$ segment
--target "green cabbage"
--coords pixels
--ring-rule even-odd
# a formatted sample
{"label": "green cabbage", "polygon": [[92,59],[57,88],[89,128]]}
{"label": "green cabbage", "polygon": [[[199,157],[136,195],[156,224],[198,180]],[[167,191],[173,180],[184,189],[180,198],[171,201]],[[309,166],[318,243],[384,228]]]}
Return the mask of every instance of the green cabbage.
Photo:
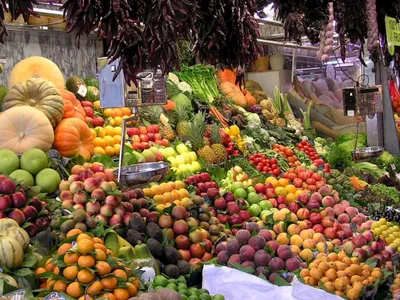
{"label": "green cabbage", "polygon": [[191,110],[193,109],[192,106],[191,101],[187,96],[182,93],[180,93],[170,99],[175,102],[177,106],[184,106],[187,110]]}

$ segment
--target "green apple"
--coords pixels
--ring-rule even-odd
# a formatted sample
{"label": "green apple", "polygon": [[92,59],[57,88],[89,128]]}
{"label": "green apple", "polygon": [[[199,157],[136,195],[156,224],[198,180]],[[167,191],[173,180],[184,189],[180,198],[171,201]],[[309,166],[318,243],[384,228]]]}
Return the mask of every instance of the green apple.
{"label": "green apple", "polygon": [[192,160],[191,161],[191,157],[190,153],[186,152],[182,154],[183,157],[186,164],[190,164]]}
{"label": "green apple", "polygon": [[177,166],[178,168],[178,163],[175,157],[171,156],[166,159],[171,163],[171,166],[176,168]]}
{"label": "green apple", "polygon": [[6,149],[1,149],[0,152],[0,173],[9,175],[10,174],[19,168],[20,164],[20,161],[17,155],[13,151]]}
{"label": "green apple", "polygon": [[167,157],[176,156],[177,154],[174,149],[175,148],[169,147],[168,147],[164,149],[165,152]]}
{"label": "green apple", "polygon": [[252,204],[256,204],[260,202],[260,200],[261,200],[259,195],[258,194],[254,192],[250,192],[247,196],[247,200],[252,206]]}
{"label": "green apple", "polygon": [[254,188],[255,187],[250,186],[247,188],[247,192],[249,193],[256,192]]}
{"label": "green apple", "polygon": [[193,165],[196,171],[200,171],[201,170],[201,166],[199,162],[197,161],[193,161],[192,163],[192,167]]}
{"label": "green apple", "polygon": [[190,173],[194,173],[198,170],[197,169],[196,165],[191,164],[187,164],[188,168],[190,172]]}
{"label": "green apple", "polygon": [[280,211],[276,208],[272,208],[269,210],[273,213],[277,211]]}
{"label": "green apple", "polygon": [[267,200],[263,200],[258,203],[260,206],[262,210],[268,210],[272,208],[272,203],[269,201]]}
{"label": "green apple", "polygon": [[268,210],[262,210],[260,213],[260,218],[263,219],[265,215],[269,215],[273,213],[272,212]]}
{"label": "green apple", "polygon": [[192,161],[197,161],[197,155],[194,151],[190,151],[189,153],[191,157],[191,161],[194,162]]}
{"label": "green apple", "polygon": [[176,147],[177,152],[180,154],[186,153],[190,151],[189,150],[188,147],[184,144],[178,144]]}
{"label": "green apple", "polygon": [[185,164],[185,160],[183,156],[181,155],[177,155],[175,158],[177,162],[178,167],[179,166],[183,164]]}
{"label": "green apple", "polygon": [[37,174],[35,179],[36,185],[40,186],[41,190],[41,192],[46,193],[53,193],[57,190],[59,185],[61,181],[61,178],[58,172],[54,170],[49,168],[46,168],[42,170]]}
{"label": "green apple", "polygon": [[178,168],[179,169],[181,173],[185,173],[189,172],[189,169],[187,165],[185,164],[180,164]]}
{"label": "green apple", "polygon": [[242,182],[233,182],[231,186],[231,191],[233,192],[238,189],[243,189],[244,187]]}
{"label": "green apple", "polygon": [[[236,199],[237,199],[241,198],[246,199],[247,195],[247,193],[245,189],[243,188],[237,188],[236,190],[235,188],[234,195]],[[232,185],[233,186],[235,183],[232,184]]]}
{"label": "green apple", "polygon": [[252,204],[248,209],[248,210],[252,216],[252,217],[256,217],[260,215],[261,211],[261,210],[260,206],[256,204]]}

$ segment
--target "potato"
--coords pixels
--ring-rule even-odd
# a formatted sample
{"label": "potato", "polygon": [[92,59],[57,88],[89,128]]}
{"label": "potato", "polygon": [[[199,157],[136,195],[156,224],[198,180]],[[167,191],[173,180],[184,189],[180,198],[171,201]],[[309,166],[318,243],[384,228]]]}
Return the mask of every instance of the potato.
{"label": "potato", "polygon": [[165,288],[162,288],[157,291],[157,294],[161,296],[165,300],[182,300],[182,299],[181,295],[177,292],[173,290]]}

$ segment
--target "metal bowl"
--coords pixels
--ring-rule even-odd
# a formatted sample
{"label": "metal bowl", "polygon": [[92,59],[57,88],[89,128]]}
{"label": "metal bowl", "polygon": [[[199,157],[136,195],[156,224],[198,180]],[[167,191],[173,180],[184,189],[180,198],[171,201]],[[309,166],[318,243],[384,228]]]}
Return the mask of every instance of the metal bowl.
{"label": "metal bowl", "polygon": [[384,151],[384,148],[379,146],[374,146],[372,147],[360,148],[353,151],[353,157],[355,161],[361,161],[366,160],[380,156]]}
{"label": "metal bowl", "polygon": [[[119,183],[120,189],[124,190],[136,187],[142,186],[150,182],[156,182],[162,180],[168,174],[169,170],[169,164],[164,162],[155,162],[153,163],[145,163],[127,166],[121,168],[121,175]],[[119,170],[118,169],[113,172],[115,180],[118,180],[118,174]]]}

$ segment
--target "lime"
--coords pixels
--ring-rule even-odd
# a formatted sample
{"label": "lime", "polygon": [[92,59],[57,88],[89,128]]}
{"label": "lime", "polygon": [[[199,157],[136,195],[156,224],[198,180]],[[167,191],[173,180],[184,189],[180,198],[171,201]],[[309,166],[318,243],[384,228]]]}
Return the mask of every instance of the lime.
{"label": "lime", "polygon": [[154,289],[156,291],[165,287],[161,286],[155,286]]}
{"label": "lime", "polygon": [[6,149],[1,149],[0,152],[0,173],[3,174],[9,175],[10,174],[19,168],[19,164],[20,162],[18,157],[13,151]]}
{"label": "lime", "polygon": [[174,283],[170,283],[165,287],[176,291],[178,290],[178,289],[176,284]]}
{"label": "lime", "polygon": [[235,190],[234,193],[235,198],[237,199],[241,198],[246,199],[247,195],[247,193],[245,189],[243,188],[239,188]]}
{"label": "lime", "polygon": [[247,188],[247,192],[249,193],[254,192],[256,192],[254,188],[254,187],[251,186]]}
{"label": "lime", "polygon": [[182,300],[188,300],[188,297],[186,295],[182,295],[181,293],[181,296]]}
{"label": "lime", "polygon": [[48,158],[45,152],[44,153],[41,149],[33,148],[23,153],[20,160],[21,166],[21,168],[29,172],[33,175],[37,174],[48,166]]}
{"label": "lime", "polygon": [[213,300],[225,300],[224,296],[220,294],[217,294],[213,296]]}
{"label": "lime", "polygon": [[59,185],[61,181],[61,178],[58,172],[52,169],[48,168],[46,168],[39,172],[36,176],[35,181],[37,186],[41,187],[41,192],[46,193],[53,193],[57,190]]}
{"label": "lime", "polygon": [[178,284],[178,281],[175,279],[169,279],[169,283],[171,284],[172,283],[176,285]]}
{"label": "lime", "polygon": [[24,186],[25,184],[28,186],[34,186],[34,179],[32,175],[28,172],[24,170],[20,169],[18,170],[16,170],[9,175],[10,177],[11,178],[19,183],[23,184]]}
{"label": "lime", "polygon": [[178,289],[178,292],[179,294],[189,296],[190,295],[187,289]]}
{"label": "lime", "polygon": [[186,280],[184,276],[179,276],[181,277],[178,277],[177,281],[178,283],[182,283],[185,284],[186,287]]}
{"label": "lime", "polygon": [[202,300],[212,300],[212,298],[209,294],[203,293],[204,294],[200,294],[199,299]]}
{"label": "lime", "polygon": [[192,295],[188,297],[188,300],[199,300],[199,298],[197,296],[193,295]]}
{"label": "lime", "polygon": [[157,286],[167,287],[165,286],[167,286],[169,282],[168,279],[161,275],[157,275],[154,280],[154,284]]}

